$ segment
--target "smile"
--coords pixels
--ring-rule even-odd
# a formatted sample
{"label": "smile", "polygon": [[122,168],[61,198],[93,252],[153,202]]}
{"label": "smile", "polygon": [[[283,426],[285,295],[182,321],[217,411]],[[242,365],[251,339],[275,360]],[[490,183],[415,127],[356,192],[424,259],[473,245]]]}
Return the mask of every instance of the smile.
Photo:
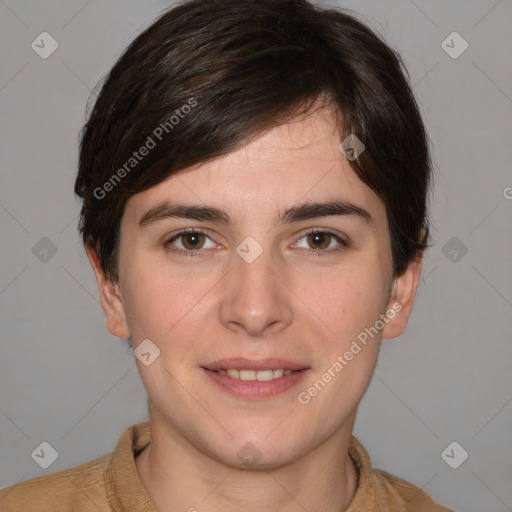
{"label": "smile", "polygon": [[241,380],[246,381],[269,381],[283,377],[283,375],[290,375],[293,371],[289,369],[271,369],[255,371],[256,370],[240,369],[221,369],[216,372],[222,375],[227,375],[232,378]]}
{"label": "smile", "polygon": [[310,373],[310,369],[298,363],[275,359],[253,361],[242,358],[217,361],[201,367],[203,372],[214,384],[212,391],[217,392],[240,399],[253,401],[269,399],[285,393],[295,387]]}

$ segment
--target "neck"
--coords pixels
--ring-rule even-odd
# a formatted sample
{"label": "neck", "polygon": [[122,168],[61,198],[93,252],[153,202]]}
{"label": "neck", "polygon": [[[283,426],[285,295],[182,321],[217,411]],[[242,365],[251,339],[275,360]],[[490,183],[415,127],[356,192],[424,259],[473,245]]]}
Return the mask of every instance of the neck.
{"label": "neck", "polygon": [[353,419],[348,427],[335,433],[325,441],[302,457],[284,465],[263,469],[233,467],[216,458],[204,453],[178,434],[175,430],[152,419],[152,441],[136,459],[136,467],[143,484],[158,509],[163,512],[203,511],[218,512],[229,510],[242,510],[249,512],[264,510],[286,512],[327,510],[345,512],[350,505],[358,486],[358,471],[348,452]]}

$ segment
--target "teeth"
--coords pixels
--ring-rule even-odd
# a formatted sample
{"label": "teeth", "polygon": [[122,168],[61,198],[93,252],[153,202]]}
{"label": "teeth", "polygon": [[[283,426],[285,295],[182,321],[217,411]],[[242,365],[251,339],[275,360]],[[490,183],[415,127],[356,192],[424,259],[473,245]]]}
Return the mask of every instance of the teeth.
{"label": "teeth", "polygon": [[258,371],[241,369],[230,369],[224,370],[222,369],[217,372],[220,374],[226,374],[232,378],[247,381],[269,381],[278,378],[282,377],[284,375],[290,375],[292,372],[292,370],[274,369],[262,370]]}
{"label": "teeth", "polygon": [[228,368],[227,373],[230,377],[238,379],[240,378],[239,374],[239,370],[235,369],[229,369]]}

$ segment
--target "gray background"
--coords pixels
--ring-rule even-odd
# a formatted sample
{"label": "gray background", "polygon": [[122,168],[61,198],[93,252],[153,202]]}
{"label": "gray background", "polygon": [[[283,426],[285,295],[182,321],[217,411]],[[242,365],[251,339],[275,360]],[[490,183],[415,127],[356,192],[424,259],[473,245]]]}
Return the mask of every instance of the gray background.
{"label": "gray background", "polygon": [[[354,9],[403,56],[431,136],[436,167],[436,185],[432,196],[433,246],[426,255],[422,283],[406,335],[383,343],[380,360],[367,395],[361,404],[354,432],[368,450],[375,465],[413,482],[442,503],[458,511],[512,511],[512,379],[511,364],[512,296],[512,187],[512,142],[511,1],[360,0],[330,3]],[[79,204],[72,193],[77,161],[77,135],[84,121],[85,104],[95,84],[106,74],[124,47],[170,3],[162,1],[25,1],[0,0],[0,81],[1,157],[0,222],[1,245],[0,294],[2,336],[0,366],[0,487],[79,464],[113,450],[120,433],[129,425],[147,419],[146,397],[129,347],[106,331],[93,274],[76,231]],[[58,459],[45,471],[35,463],[30,454],[44,440],[58,451]],[[48,59],[42,59],[30,46],[42,31],[48,31],[60,46]],[[470,454],[461,466],[453,470],[440,455],[455,440]],[[455,30],[470,44],[456,60],[446,53],[440,43]],[[43,236],[51,240],[58,252],[45,255],[34,247]],[[461,457],[458,447],[452,459]]]}

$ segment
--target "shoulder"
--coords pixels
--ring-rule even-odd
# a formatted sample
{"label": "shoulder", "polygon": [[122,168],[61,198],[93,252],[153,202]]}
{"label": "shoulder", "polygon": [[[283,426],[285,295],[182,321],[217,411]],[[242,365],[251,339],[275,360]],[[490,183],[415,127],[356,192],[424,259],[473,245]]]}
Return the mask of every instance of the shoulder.
{"label": "shoulder", "polygon": [[421,489],[407,481],[383,470],[372,467],[371,457],[358,439],[352,434],[349,449],[349,454],[357,466],[359,474],[358,488],[348,512],[366,512],[370,510],[378,510],[382,512],[454,512],[454,511],[438,504]]}
{"label": "shoulder", "polygon": [[377,494],[388,497],[392,496],[403,500],[405,507],[401,512],[454,512],[454,511],[436,503],[431,497],[420,488],[401,478],[380,469],[372,469],[372,478],[374,486],[377,488]]}
{"label": "shoulder", "polygon": [[111,511],[107,498],[103,472],[108,465],[112,454],[106,454],[98,458],[77,466],[61,471],[23,481],[0,490],[0,512],[56,512],[73,510],[75,512],[83,512],[92,510]]}

